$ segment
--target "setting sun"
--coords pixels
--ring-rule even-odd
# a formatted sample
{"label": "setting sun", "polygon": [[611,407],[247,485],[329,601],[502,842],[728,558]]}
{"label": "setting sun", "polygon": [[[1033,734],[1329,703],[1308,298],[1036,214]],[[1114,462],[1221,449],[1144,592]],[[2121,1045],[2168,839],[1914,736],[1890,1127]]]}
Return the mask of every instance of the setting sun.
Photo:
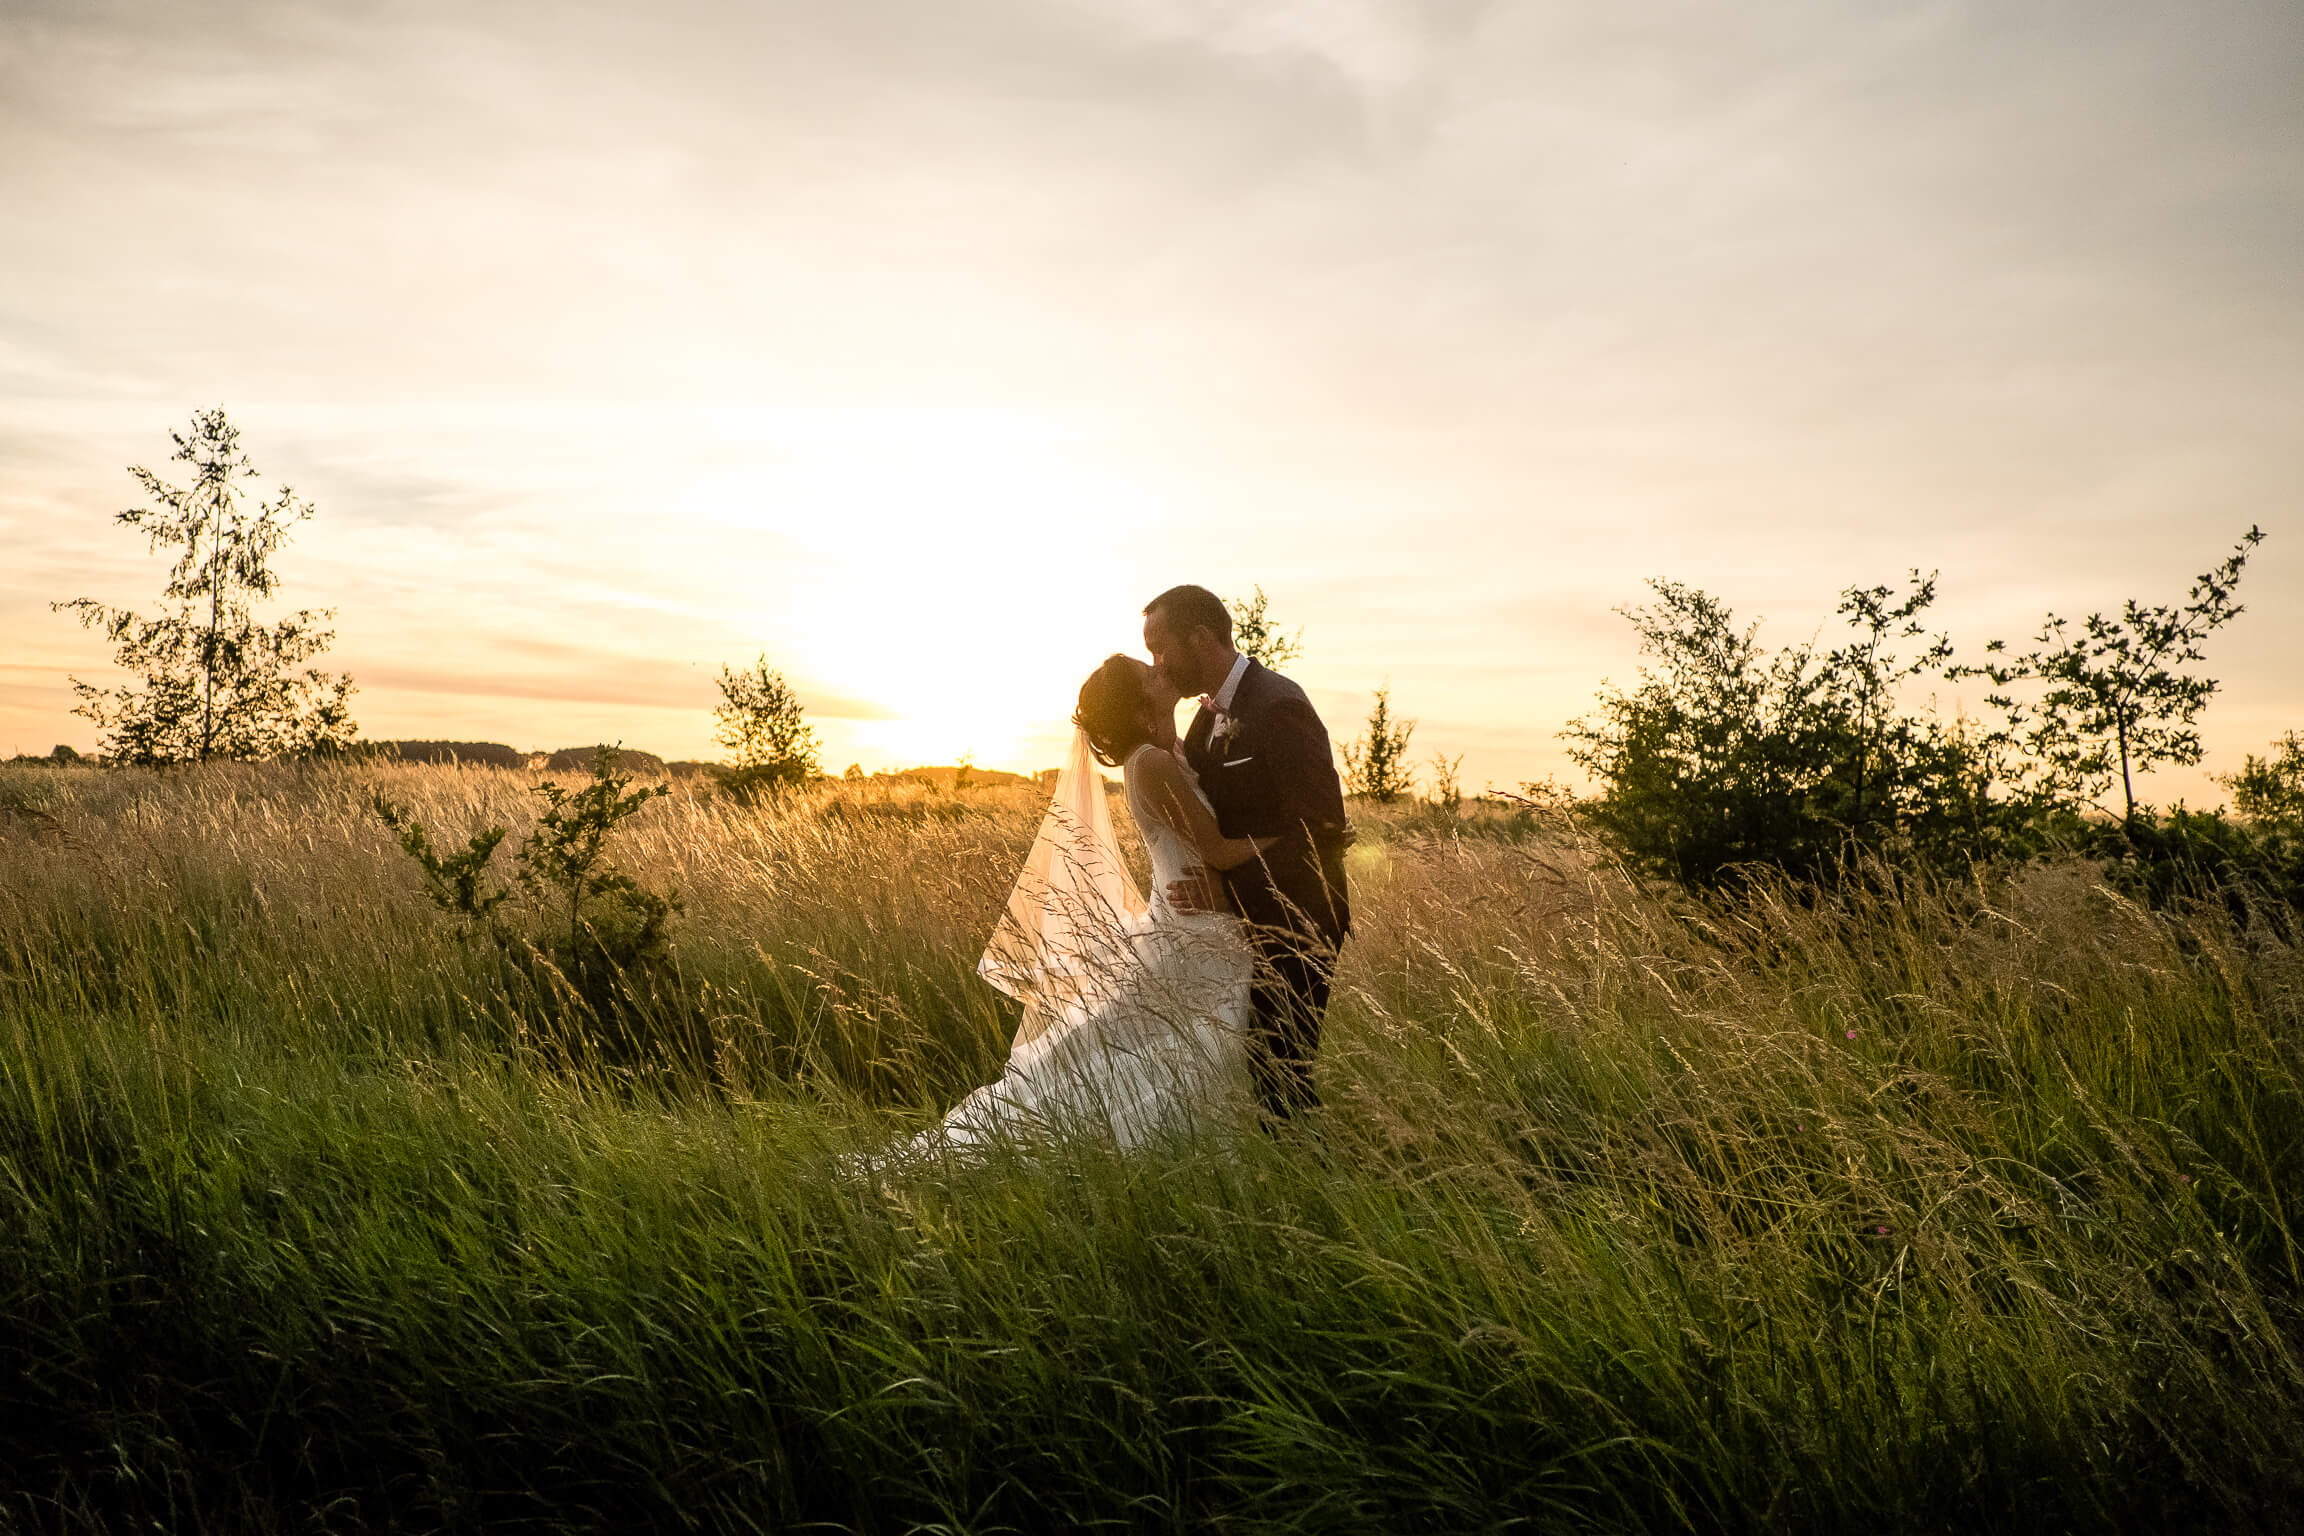
{"label": "setting sun", "polygon": [[[1034,766],[1060,755],[1061,739],[1049,725],[1106,646],[1134,643],[1133,573],[1142,568],[1143,531],[1161,523],[1154,496],[1098,460],[1099,445],[1079,426],[1017,413],[862,409],[836,413],[762,414],[742,436],[758,456],[748,471],[720,476],[690,502],[730,525],[777,535],[801,578],[773,570],[758,574],[775,592],[751,597],[754,621],[796,673],[865,709],[827,726],[872,767],[951,761],[966,753],[980,762]],[[733,611],[742,614],[747,598],[731,592]]]}

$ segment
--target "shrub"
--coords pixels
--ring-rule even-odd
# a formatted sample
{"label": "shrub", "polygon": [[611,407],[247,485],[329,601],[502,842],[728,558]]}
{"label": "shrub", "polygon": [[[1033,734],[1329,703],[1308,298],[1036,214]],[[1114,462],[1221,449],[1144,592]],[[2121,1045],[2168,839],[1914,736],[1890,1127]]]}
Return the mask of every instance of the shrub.
{"label": "shrub", "polygon": [[[545,806],[517,853],[517,875],[510,885],[492,879],[492,859],[508,833],[501,825],[483,828],[457,853],[439,854],[425,829],[379,793],[373,808],[422,872],[426,893],[437,906],[495,942],[511,967],[552,1006],[552,1016],[613,1025],[608,1038],[628,1057],[641,1043],[636,1020],[655,1011],[669,958],[668,923],[680,904],[672,897],[648,891],[607,862],[608,841],[618,827],[669,790],[661,785],[631,790],[631,778],[616,771],[616,751],[603,747],[597,751],[589,783],[572,792],[549,780],[534,790]],[[560,1048],[574,1047],[585,1037],[563,1031]]]}
{"label": "shrub", "polygon": [[1901,603],[1884,587],[1849,589],[1838,611],[1856,633],[1849,644],[1826,652],[1806,643],[1769,653],[1724,603],[1697,589],[1671,581],[1652,581],[1655,605],[1624,610],[1639,632],[1645,664],[1635,690],[1604,689],[1598,712],[1567,727],[1570,756],[1594,775],[1602,792],[1581,813],[1637,867],[1692,887],[1718,886],[1760,866],[1816,877],[1858,849],[1954,868],[1994,847],[2006,831],[2007,810],[1993,798],[1994,760],[1969,725],[1899,712],[1895,689],[1951,654],[1948,640],[1937,636],[1910,660],[1899,655],[1894,642],[1923,634],[1918,617],[1934,598],[1934,579],[1915,574]]}
{"label": "shrub", "polygon": [[2239,922],[2262,921],[2293,941],[2297,915],[2304,910],[2304,842],[2276,827],[2252,824],[2218,811],[2194,812],[2180,805],[2164,815],[2143,807],[2126,822],[2089,822],[2071,842],[2081,853],[2104,860],[2108,880],[2117,888],[2159,910],[2202,901],[2219,902]]}
{"label": "shrub", "polygon": [[2271,757],[2248,756],[2240,773],[2218,777],[2233,796],[2233,813],[2191,811],[2180,804],[2163,816],[2144,806],[2121,823],[2088,822],[2063,841],[2105,862],[2112,883],[2158,909],[2206,899],[2220,903],[2238,919],[2263,921],[2292,936],[2304,911],[2304,742],[2292,731],[2275,744]]}
{"label": "shrub", "polygon": [[2249,754],[2240,773],[2218,777],[2233,798],[2233,808],[2238,814],[2260,824],[2285,829],[2290,835],[2304,836],[2304,739],[2292,730],[2275,743],[2273,754],[2265,759]]}

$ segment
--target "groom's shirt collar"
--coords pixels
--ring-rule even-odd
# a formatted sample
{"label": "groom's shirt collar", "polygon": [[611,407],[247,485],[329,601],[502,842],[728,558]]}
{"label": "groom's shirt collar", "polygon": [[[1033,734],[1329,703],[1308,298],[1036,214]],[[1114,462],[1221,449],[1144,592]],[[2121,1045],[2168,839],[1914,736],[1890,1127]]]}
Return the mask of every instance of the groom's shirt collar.
{"label": "groom's shirt collar", "polygon": [[1219,714],[1229,714],[1241,682],[1251,663],[1251,659],[1243,653],[1237,657],[1223,683],[1211,697],[1215,712]]}

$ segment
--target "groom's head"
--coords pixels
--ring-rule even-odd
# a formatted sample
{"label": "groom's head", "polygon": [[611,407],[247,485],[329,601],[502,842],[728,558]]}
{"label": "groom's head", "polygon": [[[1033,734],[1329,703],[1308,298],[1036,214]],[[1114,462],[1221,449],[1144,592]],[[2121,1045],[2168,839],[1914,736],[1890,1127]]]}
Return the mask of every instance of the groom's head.
{"label": "groom's head", "polygon": [[1208,693],[1221,685],[1237,657],[1232,644],[1232,618],[1224,603],[1206,588],[1185,584],[1161,593],[1145,609],[1144,641],[1158,668],[1183,694]]}

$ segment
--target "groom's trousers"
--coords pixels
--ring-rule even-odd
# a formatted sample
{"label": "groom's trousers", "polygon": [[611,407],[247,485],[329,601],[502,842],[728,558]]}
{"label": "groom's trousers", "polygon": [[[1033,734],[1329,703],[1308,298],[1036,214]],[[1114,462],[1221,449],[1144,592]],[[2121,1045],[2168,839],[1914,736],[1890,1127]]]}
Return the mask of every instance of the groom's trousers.
{"label": "groom's trousers", "polygon": [[1227,884],[1246,923],[1257,966],[1251,994],[1255,1034],[1248,1051],[1257,1098],[1269,1122],[1285,1121],[1318,1103],[1312,1072],[1340,945],[1350,927],[1341,844],[1317,847],[1288,839],[1269,851],[1265,858],[1227,873]]}
{"label": "groom's trousers", "polygon": [[1337,947],[1320,936],[1293,927],[1252,924],[1249,932],[1256,959],[1256,976],[1250,992],[1257,1038],[1250,1042],[1249,1059],[1259,1105],[1270,1120],[1283,1121],[1319,1103],[1311,1071],[1331,990]]}

